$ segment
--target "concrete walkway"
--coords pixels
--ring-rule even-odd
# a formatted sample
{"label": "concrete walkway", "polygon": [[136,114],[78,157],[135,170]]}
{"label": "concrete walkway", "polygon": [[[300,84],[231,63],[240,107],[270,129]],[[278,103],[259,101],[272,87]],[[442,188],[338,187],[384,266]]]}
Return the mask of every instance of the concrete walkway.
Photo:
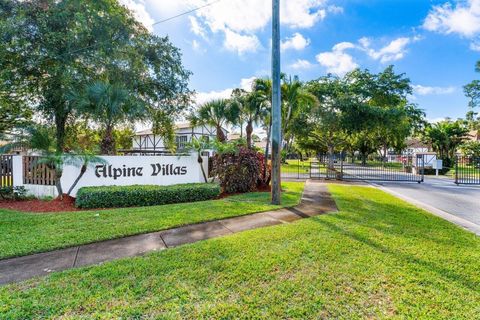
{"label": "concrete walkway", "polygon": [[78,267],[93,265],[116,259],[141,255],[149,252],[162,250],[184,244],[258,228],[292,222],[298,220],[337,210],[336,205],[323,182],[308,180],[300,204],[293,208],[289,208],[203,223],[192,225],[151,233],[100,242],[64,249],[4,260],[0,260],[0,284],[10,283],[48,274],[52,272]]}

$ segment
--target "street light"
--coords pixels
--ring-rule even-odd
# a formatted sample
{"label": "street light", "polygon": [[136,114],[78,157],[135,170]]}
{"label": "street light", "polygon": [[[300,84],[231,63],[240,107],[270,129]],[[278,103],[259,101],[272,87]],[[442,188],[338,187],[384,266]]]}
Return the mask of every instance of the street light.
{"label": "street light", "polygon": [[272,180],[272,190],[271,192],[272,204],[279,205],[281,202],[281,145],[282,140],[281,133],[281,99],[280,76],[280,7],[279,0],[272,0]]}

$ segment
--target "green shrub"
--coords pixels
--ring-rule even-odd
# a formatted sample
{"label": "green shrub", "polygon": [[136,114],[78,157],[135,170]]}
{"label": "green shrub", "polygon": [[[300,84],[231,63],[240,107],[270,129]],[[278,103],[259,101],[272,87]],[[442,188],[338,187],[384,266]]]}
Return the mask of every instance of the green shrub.
{"label": "green shrub", "polygon": [[22,186],[16,186],[14,187],[10,186],[0,187],[0,199],[6,199],[21,200],[26,199],[27,190]]}
{"label": "green shrub", "polygon": [[228,193],[242,193],[256,191],[259,187],[268,186],[270,174],[269,168],[267,165],[267,171],[264,170],[264,165],[266,160],[263,154],[241,146],[236,152],[229,151],[224,153],[219,153],[214,156],[213,165],[213,173],[219,180],[223,192]]}
{"label": "green shrub", "polygon": [[80,208],[104,208],[121,207],[148,206],[199,201],[203,201],[213,199],[220,195],[220,187],[216,184],[183,184],[168,186],[142,185],[124,186],[83,187],[78,191],[76,201],[76,206]]}

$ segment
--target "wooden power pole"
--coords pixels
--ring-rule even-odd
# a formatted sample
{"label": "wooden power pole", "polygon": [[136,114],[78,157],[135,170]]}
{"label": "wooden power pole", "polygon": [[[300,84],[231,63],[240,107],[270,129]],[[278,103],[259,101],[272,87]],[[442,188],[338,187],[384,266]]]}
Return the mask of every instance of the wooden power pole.
{"label": "wooden power pole", "polygon": [[281,79],[280,68],[280,0],[272,0],[272,180],[272,189],[271,193],[272,199],[272,204],[277,205],[281,203],[281,147],[282,143],[281,130],[281,86],[280,81]]}

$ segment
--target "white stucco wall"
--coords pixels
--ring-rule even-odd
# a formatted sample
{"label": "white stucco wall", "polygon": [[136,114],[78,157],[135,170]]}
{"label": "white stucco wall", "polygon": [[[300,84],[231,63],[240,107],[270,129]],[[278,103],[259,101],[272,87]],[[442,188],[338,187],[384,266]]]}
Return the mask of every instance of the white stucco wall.
{"label": "white stucco wall", "polygon": [[[87,170],[71,195],[75,196],[79,188],[86,186],[139,185],[170,185],[186,183],[200,183],[204,181],[200,166],[197,161],[197,154],[187,156],[105,156],[101,157],[107,162],[104,165],[100,164],[91,165]],[[51,196],[54,197],[58,195],[55,186],[27,185],[23,184],[22,161],[21,156],[14,156],[14,186],[24,186],[28,191],[28,193],[37,197]],[[80,172],[80,168],[73,166],[65,166],[61,182],[65,194],[72,185]],[[208,158],[203,156],[205,172],[208,172]]]}

